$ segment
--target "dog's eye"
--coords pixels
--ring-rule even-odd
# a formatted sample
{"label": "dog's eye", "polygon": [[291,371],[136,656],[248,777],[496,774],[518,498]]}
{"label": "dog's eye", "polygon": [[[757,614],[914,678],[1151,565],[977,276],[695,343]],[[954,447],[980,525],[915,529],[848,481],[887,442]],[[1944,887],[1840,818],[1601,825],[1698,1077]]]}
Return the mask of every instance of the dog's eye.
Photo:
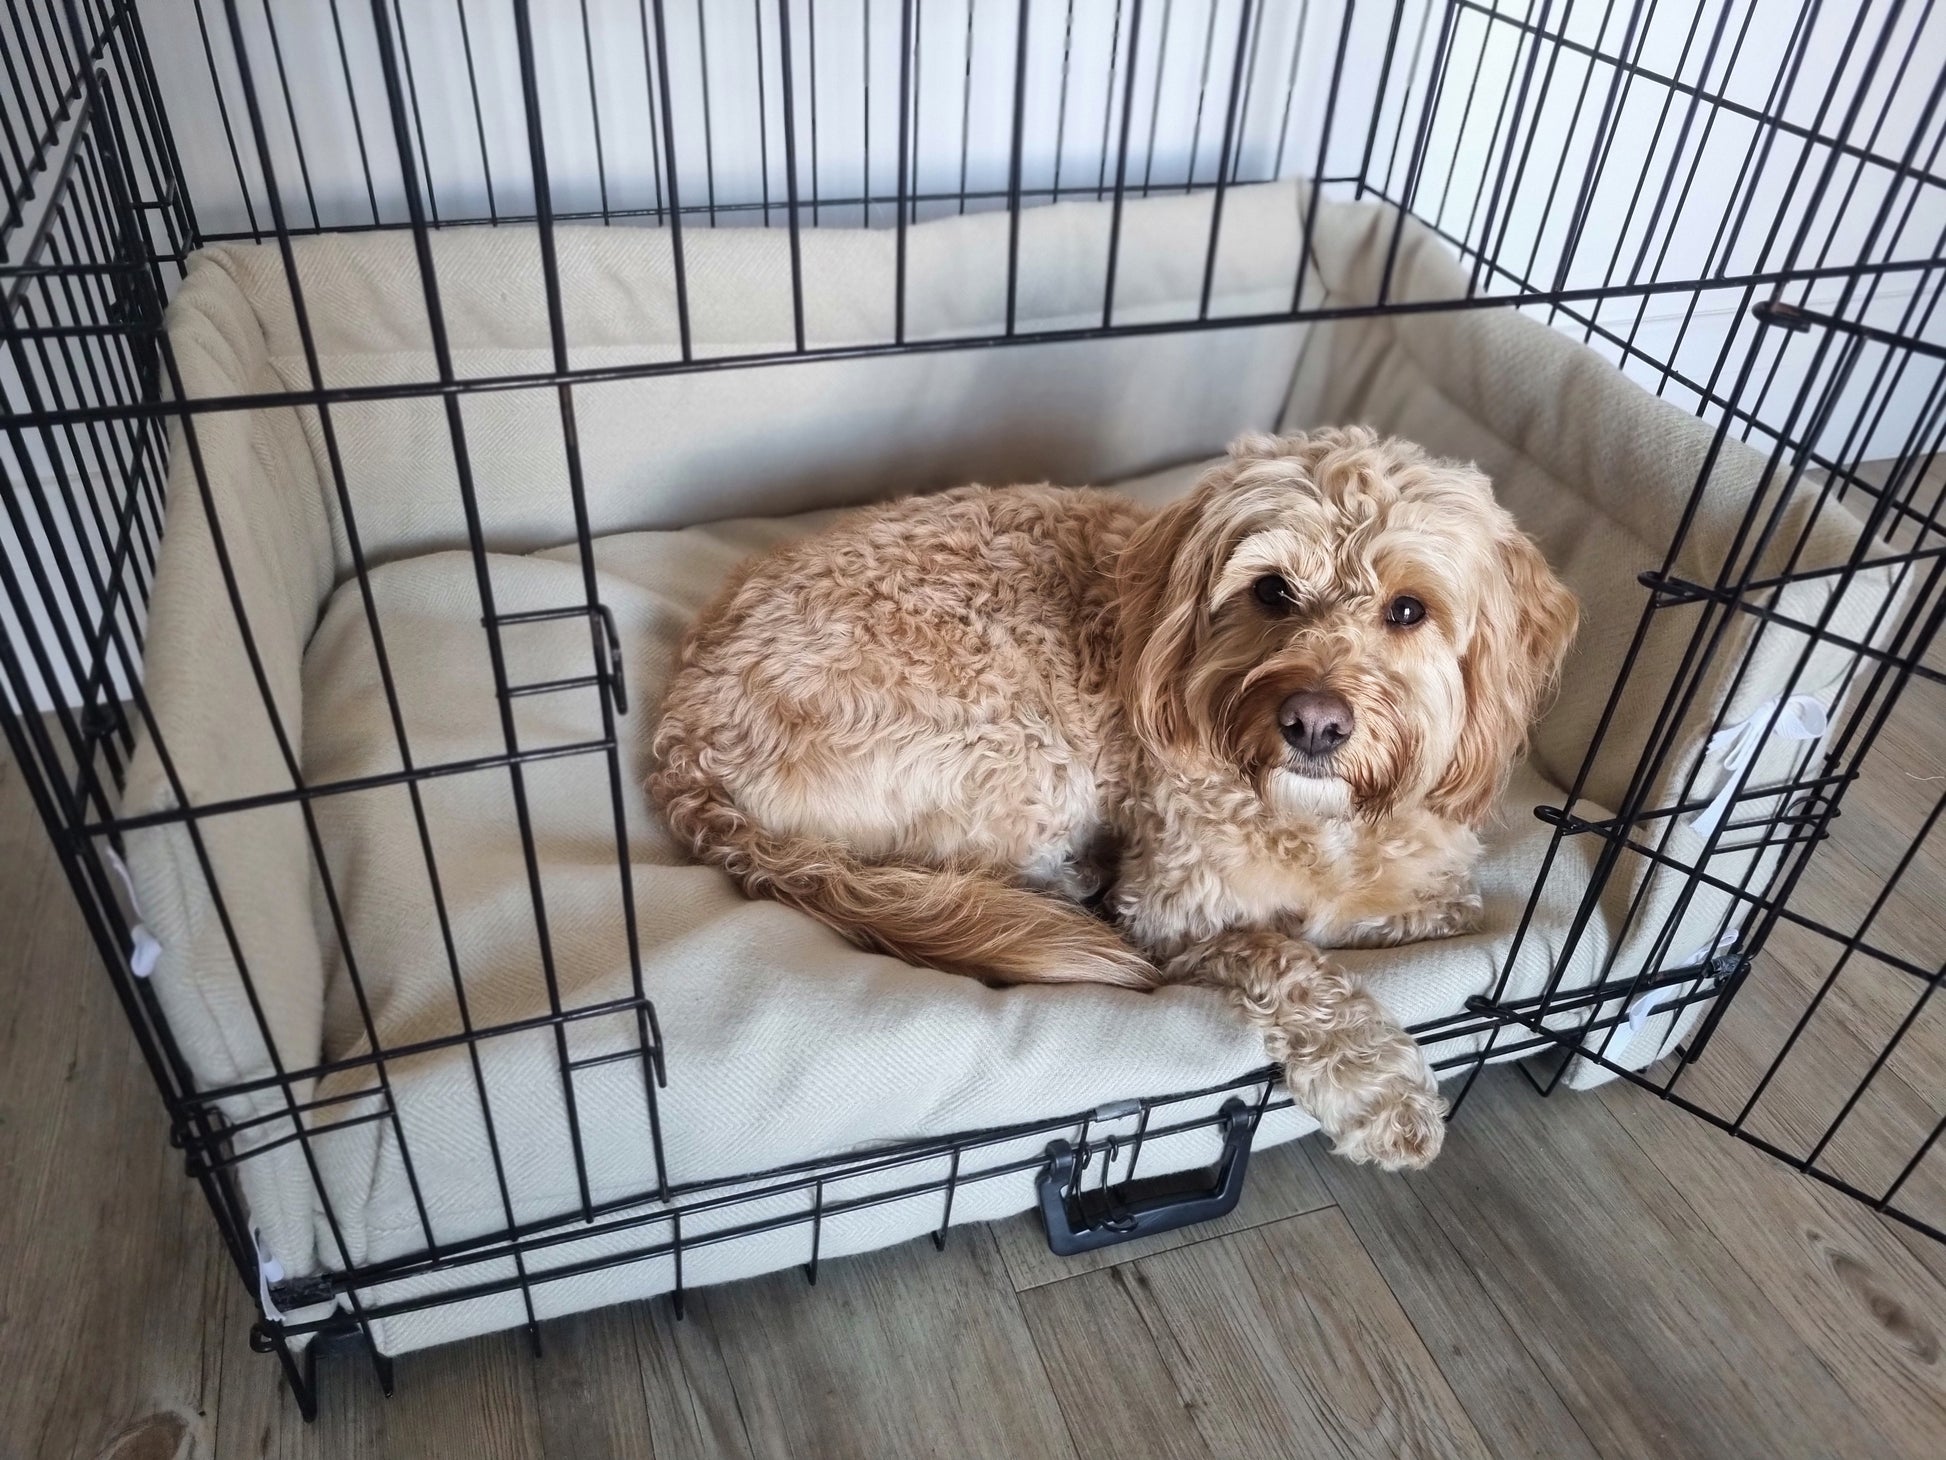
{"label": "dog's eye", "polygon": [[1253,595],[1262,606],[1281,612],[1294,606],[1295,598],[1286,580],[1276,575],[1265,575],[1254,581]]}
{"label": "dog's eye", "polygon": [[1385,613],[1386,623],[1396,626],[1412,626],[1422,621],[1427,614],[1422,601],[1407,595],[1401,595],[1392,600]]}

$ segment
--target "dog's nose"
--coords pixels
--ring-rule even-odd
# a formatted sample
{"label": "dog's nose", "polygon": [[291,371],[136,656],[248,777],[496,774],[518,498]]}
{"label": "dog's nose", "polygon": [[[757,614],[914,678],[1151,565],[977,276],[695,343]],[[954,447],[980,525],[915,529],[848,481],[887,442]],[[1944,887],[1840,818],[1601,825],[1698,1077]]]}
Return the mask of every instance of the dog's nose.
{"label": "dog's nose", "polygon": [[1292,694],[1283,701],[1277,714],[1284,739],[1294,749],[1310,755],[1322,757],[1334,754],[1348,738],[1353,726],[1353,712],[1343,696],[1327,691],[1308,690]]}

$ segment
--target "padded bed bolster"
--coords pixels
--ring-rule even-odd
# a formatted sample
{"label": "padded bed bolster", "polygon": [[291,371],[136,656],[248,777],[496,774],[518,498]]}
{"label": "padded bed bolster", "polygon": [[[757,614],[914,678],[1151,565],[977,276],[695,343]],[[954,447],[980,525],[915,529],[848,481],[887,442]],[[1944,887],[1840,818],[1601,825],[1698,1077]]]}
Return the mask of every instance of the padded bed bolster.
{"label": "padded bed bolster", "polygon": [[[1096,339],[1010,350],[947,351],[577,384],[578,445],[591,530],[597,534],[802,511],[976,480],[1113,480],[1213,452],[1276,416],[1305,326]],[[327,384],[351,388],[437,381],[423,292],[409,236],[381,232],[300,239],[292,244]],[[331,413],[368,561],[467,545],[454,449],[440,398],[423,397],[342,404]],[[671,235],[660,228],[557,228],[569,366],[578,370],[676,362],[681,356]],[[429,242],[456,376],[465,379],[526,376],[554,369],[533,229],[476,228],[435,231]],[[486,546],[521,553],[567,541],[573,523],[557,398],[551,388],[463,395],[459,408]],[[696,359],[791,351],[795,343],[789,244],[783,229],[684,230],[690,346]],[[1002,212],[928,221],[906,230],[904,340],[917,345],[1000,334],[1007,326],[1009,228]],[[1021,213],[1013,329],[1018,333],[1099,328],[1113,203],[1068,203]],[[1204,195],[1131,200],[1121,210],[1113,317],[1121,324],[1197,319],[1213,202]],[[900,274],[894,231],[823,228],[800,234],[805,344],[812,349],[894,339]],[[1288,311],[1295,288],[1305,189],[1290,181],[1228,191],[1208,310],[1218,320]],[[218,274],[258,305],[272,371],[293,389],[310,380],[277,249],[230,244],[203,251],[178,309],[198,308],[200,276]],[[331,476],[315,411],[303,413],[321,480]],[[339,578],[351,571],[344,521],[332,512]]]}
{"label": "padded bed bolster", "polygon": [[[289,791],[302,755],[302,654],[335,581],[329,506],[294,410],[206,412],[173,424],[162,544],[147,615],[142,699],[160,737],[143,724],[128,770],[120,812],[135,817]],[[223,1102],[242,1154],[288,1140],[293,1125],[275,1113],[312,1097],[310,1078],[275,1084],[280,1075],[313,1067],[321,1057],[326,959],[312,919],[313,862],[302,810],[288,804],[131,831],[124,842],[139,916],[162,946],[152,984],[189,1075],[200,1090],[263,1080],[268,1088]],[[200,259],[193,267],[199,286],[169,314],[169,344],[185,398],[282,390],[266,348],[255,301]],[[250,1219],[298,1273],[314,1265],[314,1190],[302,1146],[285,1144],[241,1162],[237,1174]],[[239,957],[258,975],[249,987],[239,975]]]}

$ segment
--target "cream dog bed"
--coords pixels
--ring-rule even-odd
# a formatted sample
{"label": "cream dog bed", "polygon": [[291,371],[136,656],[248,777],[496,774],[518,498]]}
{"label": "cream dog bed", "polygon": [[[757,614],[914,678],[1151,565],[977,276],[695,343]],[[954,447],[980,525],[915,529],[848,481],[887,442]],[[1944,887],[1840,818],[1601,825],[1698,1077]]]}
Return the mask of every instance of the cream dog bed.
{"label": "cream dog bed", "polygon": [[[1641,611],[1640,569],[1657,565],[1714,436],[1546,327],[1505,311],[1468,310],[622,380],[575,389],[596,595],[613,617],[629,688],[615,738],[642,983],[659,1019],[668,1080],[659,1097],[662,1172],[682,1189],[685,1286],[801,1263],[840,1254],[932,1231],[948,1218],[939,1192],[897,1196],[960,1169],[952,1222],[1028,1207],[1045,1130],[882,1162],[875,1147],[1049,1121],[1133,1098],[1215,1090],[1264,1065],[1259,1041],[1209,990],[996,989],[859,952],[800,914],[740,898],[718,873],[682,862],[640,794],[646,730],[683,627],[740,557],[825,521],[835,504],[969,479],[1111,481],[1154,503],[1188,490],[1203,460],[1241,429],[1359,420],[1479,463],[1584,603],[1584,630],[1562,691],[1488,838],[1485,927],[1463,939],[1343,956],[1407,1025],[1449,1020],[1433,1059],[1460,1057],[1483,1043],[1465,1000],[1493,989],[1552,835],[1531,808],[1562,802]],[[406,1275],[358,1294],[382,1350],[396,1352],[525,1320],[517,1292],[420,1309],[416,1300],[513,1276],[513,1260],[464,1250],[512,1221],[560,1238],[525,1260],[540,1317],[667,1290],[679,1281],[668,1252],[602,1269],[604,1257],[668,1247],[675,1219],[652,1201],[658,1168],[639,1056],[641,1025],[629,1009],[566,1024],[576,1122],[569,1122],[546,982],[471,558],[443,403],[421,398],[312,409],[202,414],[175,446],[165,547],[151,603],[146,685],[170,758],[145,739],[128,779],[125,814],[229,802],[291,787],[290,753],[311,787],[375,778],[310,805],[232,810],[127,836],[139,915],[162,945],[153,985],[201,1087],[255,1086],[219,1102],[237,1132],[238,1182],[265,1251],[291,1276],[388,1261]],[[465,394],[459,407],[496,612],[503,618],[586,605],[556,398],[551,388]],[[603,1008],[632,994],[608,757],[599,750],[533,762],[523,770],[551,960],[564,1008]],[[1620,989],[1653,958],[1671,967],[1722,929],[1725,898],[1702,887],[1657,953],[1682,877],[1623,868],[1570,946],[1599,839],[1565,840],[1523,942],[1507,997],[1611,977]],[[296,258],[326,384],[363,386],[437,378],[410,241],[374,233],[300,241]],[[200,254],[170,313],[170,335],[191,397],[311,386],[276,250],[225,246]],[[572,365],[592,368],[677,357],[671,250],[661,231],[577,229],[558,234]],[[485,229],[436,235],[433,248],[458,375],[503,377],[552,365],[532,232]],[[688,230],[686,260],[698,356],[787,347],[792,337],[785,241],[775,232]],[[911,229],[906,338],[930,342],[992,331],[1005,311],[1006,218],[989,214]],[[1210,310],[1220,320],[1289,309],[1308,195],[1288,182],[1230,191]],[[1108,205],[1067,204],[1022,215],[1018,329],[1098,324]],[[1211,203],[1198,197],[1128,203],[1115,302],[1118,322],[1194,317]],[[889,338],[894,260],[890,234],[825,229],[803,235],[806,338],[812,347]],[[1834,699],[1849,662],[1793,633],[1773,627],[1736,691],[1706,683],[1658,795],[1680,788],[1714,727],[1791,693]],[[1371,300],[1394,215],[1326,204],[1316,214],[1306,299],[1335,306]],[[1617,804],[1686,639],[1689,617],[1666,613],[1645,648],[1581,813]],[[1713,582],[1763,468],[1734,443],[1717,462],[1679,570]],[[590,626],[579,616],[504,624],[507,681],[526,685],[592,673]],[[603,736],[594,689],[513,699],[520,747],[583,746]],[[435,899],[352,553],[361,549],[414,767],[452,770],[420,784],[441,901]],[[1406,229],[1395,297],[1456,298],[1466,282],[1429,234]],[[1833,608],[1835,627],[1863,637],[1885,616],[1887,580],[1863,573]],[[1216,1139],[1206,1126],[1144,1142],[1145,1172],[1206,1162]],[[1664,1051],[1693,1012],[1616,1037],[1609,1057],[1639,1067]],[[1805,565],[1843,560],[1855,539],[1827,506],[1803,552]],[[1751,785],[1782,775],[1813,747],[1775,736],[1759,751]],[[454,985],[458,964],[472,1029],[529,1025],[478,1042],[484,1110]],[[1314,1129],[1300,1110],[1265,1115],[1259,1145]],[[1779,610],[1815,620],[1827,588],[1794,587]],[[1213,1112],[1216,1092],[1166,1107],[1157,1127]],[[601,1221],[584,1231],[574,1136]],[[1787,507],[1774,556],[1795,542],[1809,503]],[[1710,874],[1736,883],[1752,854],[1722,853]],[[1668,850],[1693,857],[1703,839],[1678,823]],[[800,1174],[729,1186],[728,1179],[778,1167]],[[399,1056],[369,1064],[369,1027]],[[250,616],[247,643],[229,607],[232,585]],[[293,1141],[285,1086],[311,1134]]]}

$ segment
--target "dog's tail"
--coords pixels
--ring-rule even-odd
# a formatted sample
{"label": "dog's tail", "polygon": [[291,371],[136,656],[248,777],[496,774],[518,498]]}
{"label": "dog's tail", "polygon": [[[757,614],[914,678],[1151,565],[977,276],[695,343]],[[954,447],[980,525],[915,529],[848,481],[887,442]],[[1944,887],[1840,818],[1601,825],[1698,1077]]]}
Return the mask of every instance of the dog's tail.
{"label": "dog's tail", "polygon": [[678,731],[657,737],[658,766],[648,786],[675,836],[699,858],[728,872],[747,895],[771,898],[809,914],[862,947],[949,972],[1006,982],[1092,981],[1134,988],[1151,988],[1159,981],[1155,969],[1109,928],[1075,905],[1010,884],[983,868],[862,859],[834,841],[767,831],[738,809],[720,778],[713,774],[694,744]]}

